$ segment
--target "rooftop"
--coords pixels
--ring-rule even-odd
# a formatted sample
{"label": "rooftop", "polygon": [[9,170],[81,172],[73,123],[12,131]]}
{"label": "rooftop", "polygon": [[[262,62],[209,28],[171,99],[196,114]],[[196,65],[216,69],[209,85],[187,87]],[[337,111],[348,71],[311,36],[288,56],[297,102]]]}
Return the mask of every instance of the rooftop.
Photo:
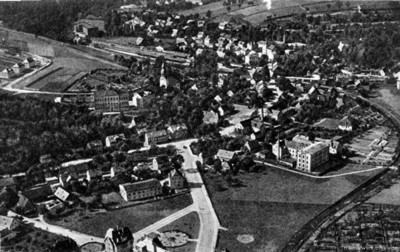
{"label": "rooftop", "polygon": [[319,143],[315,143],[310,145],[302,150],[303,153],[312,154],[316,153],[324,149],[330,147],[325,143],[317,142]]}
{"label": "rooftop", "polygon": [[147,180],[134,183],[129,183],[121,184],[120,187],[123,187],[127,192],[131,192],[149,189],[152,188],[158,187],[160,186],[160,182],[158,180],[154,179],[151,179]]}

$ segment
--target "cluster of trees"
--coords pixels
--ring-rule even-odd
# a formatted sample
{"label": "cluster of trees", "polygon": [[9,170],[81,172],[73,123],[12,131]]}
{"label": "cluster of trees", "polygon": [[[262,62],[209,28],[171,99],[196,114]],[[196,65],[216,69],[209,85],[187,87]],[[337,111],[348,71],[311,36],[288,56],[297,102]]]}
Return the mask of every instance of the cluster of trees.
{"label": "cluster of trees", "polygon": [[[87,107],[61,104],[55,104],[49,101],[42,101],[31,97],[23,98],[2,94],[0,97],[0,126],[1,130],[0,137],[0,173],[14,173],[25,171],[30,167],[38,163],[40,155],[51,154],[57,164],[69,159],[67,154],[71,154],[71,149],[83,147],[84,149],[88,142],[96,140],[104,141],[106,136],[115,134],[124,133],[128,141],[119,143],[116,148],[125,149],[140,147],[142,141],[139,140],[134,130],[127,129],[123,124],[124,118],[123,114],[116,117],[105,117],[98,113],[89,111]],[[88,150],[82,154],[88,156],[94,155],[93,151]]]}
{"label": "cluster of trees", "polygon": [[47,1],[35,1],[13,2],[2,2],[0,6],[0,15],[2,20],[6,26],[17,30],[31,33],[62,41],[71,41],[72,37],[72,27],[74,22],[81,18],[83,18],[90,14],[102,18],[108,10],[115,8],[127,3],[131,3],[136,2],[131,0],[98,0],[94,1],[88,0],[64,0],[54,1],[51,0]]}

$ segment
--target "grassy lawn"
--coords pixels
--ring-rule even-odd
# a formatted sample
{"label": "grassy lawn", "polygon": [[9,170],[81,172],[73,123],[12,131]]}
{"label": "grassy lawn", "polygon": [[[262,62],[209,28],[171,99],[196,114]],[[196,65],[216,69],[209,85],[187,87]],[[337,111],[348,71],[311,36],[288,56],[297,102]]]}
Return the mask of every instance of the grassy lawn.
{"label": "grassy lawn", "polygon": [[176,248],[168,248],[168,251],[173,252],[195,252],[197,244],[196,242],[192,241],[189,242],[184,246]]}
{"label": "grassy lawn", "polygon": [[181,231],[188,234],[189,235],[191,239],[197,239],[199,234],[200,222],[199,217],[197,212],[191,212],[183,217],[158,230],[160,232],[170,231],[175,230]]}
{"label": "grassy lawn", "polygon": [[[210,174],[204,176],[213,204],[222,226],[229,230],[220,232],[218,245],[219,249],[227,248],[231,251],[279,251],[296,231],[329,205],[338,200],[379,171],[366,172],[361,175],[353,175],[328,179],[315,179],[271,168],[268,168],[264,174],[240,174],[237,178],[243,182],[244,186],[237,188],[229,188],[223,177]],[[237,239],[237,235],[251,235],[256,240],[247,244],[240,243]]]}
{"label": "grassy lawn", "polygon": [[396,205],[400,205],[400,183],[396,183],[396,184],[392,186],[389,188],[383,190],[378,194],[368,200],[367,203],[382,204]]}
{"label": "grassy lawn", "polygon": [[88,210],[80,209],[76,210],[73,214],[59,220],[53,221],[48,221],[52,224],[61,226],[84,233],[99,237],[103,237],[108,229],[117,226],[121,227],[126,226],[134,233],[170,215],[191,204],[192,202],[190,195],[185,194],[181,196],[142,205],[120,209],[118,210],[106,212],[89,212]]}

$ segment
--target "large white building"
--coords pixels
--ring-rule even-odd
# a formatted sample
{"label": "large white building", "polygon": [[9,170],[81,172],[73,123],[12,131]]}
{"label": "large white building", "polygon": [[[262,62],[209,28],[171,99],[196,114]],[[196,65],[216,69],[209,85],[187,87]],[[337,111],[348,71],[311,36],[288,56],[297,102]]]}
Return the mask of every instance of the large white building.
{"label": "large white building", "polygon": [[299,151],[297,158],[297,169],[304,171],[311,172],[312,172],[319,166],[325,163],[329,160],[329,145],[325,143],[318,142],[310,145],[306,147]]}

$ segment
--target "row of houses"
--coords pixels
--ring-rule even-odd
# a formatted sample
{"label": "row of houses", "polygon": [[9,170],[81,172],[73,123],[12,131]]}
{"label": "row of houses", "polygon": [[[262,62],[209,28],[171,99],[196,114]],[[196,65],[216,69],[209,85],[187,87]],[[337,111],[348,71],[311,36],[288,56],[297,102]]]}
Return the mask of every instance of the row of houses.
{"label": "row of houses", "polygon": [[23,62],[18,62],[15,64],[10,68],[6,68],[0,72],[0,79],[9,79],[13,78],[17,76],[23,75],[26,70],[29,69],[36,67],[36,61],[31,57],[27,57],[27,58],[22,61]]}

